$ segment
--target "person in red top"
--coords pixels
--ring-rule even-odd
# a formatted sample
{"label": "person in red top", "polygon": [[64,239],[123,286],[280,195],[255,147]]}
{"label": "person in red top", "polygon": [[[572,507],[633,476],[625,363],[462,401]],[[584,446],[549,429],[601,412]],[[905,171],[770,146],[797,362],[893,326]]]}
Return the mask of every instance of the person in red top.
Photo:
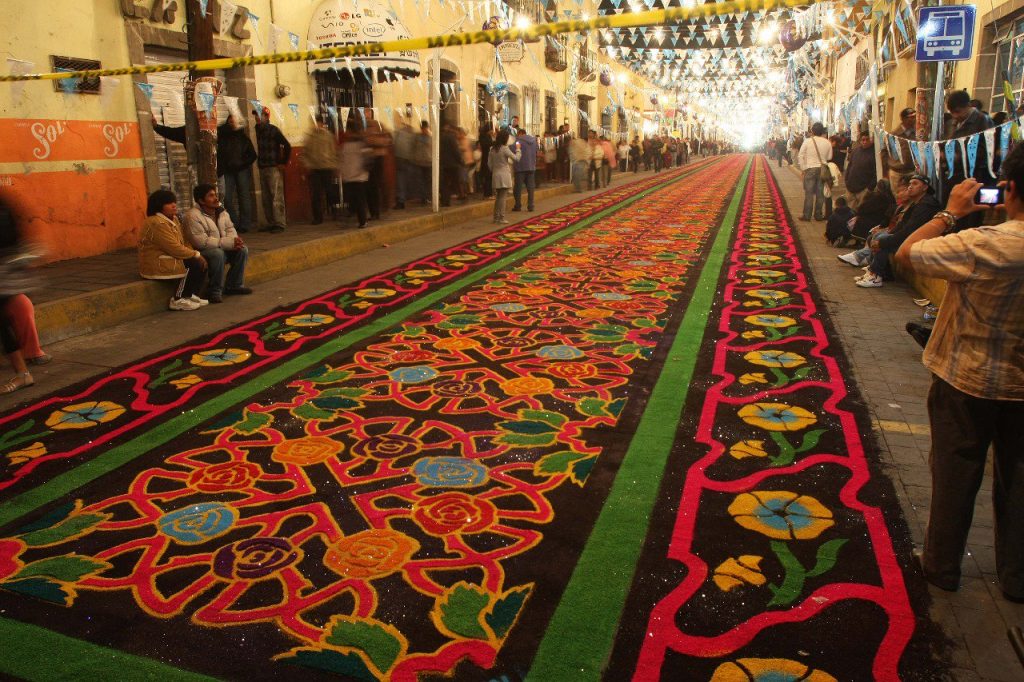
{"label": "person in red top", "polygon": [[603,186],[607,187],[610,184],[612,169],[617,164],[615,148],[606,136],[602,136],[600,142],[604,155],[601,170],[601,179]]}

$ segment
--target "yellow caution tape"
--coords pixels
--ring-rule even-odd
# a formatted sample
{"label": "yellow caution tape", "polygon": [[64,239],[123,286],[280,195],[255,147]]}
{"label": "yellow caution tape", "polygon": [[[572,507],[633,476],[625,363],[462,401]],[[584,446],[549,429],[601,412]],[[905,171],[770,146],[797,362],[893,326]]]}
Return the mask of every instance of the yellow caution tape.
{"label": "yellow caution tape", "polygon": [[525,28],[485,30],[419,38],[360,44],[320,49],[234,58],[220,58],[190,62],[126,67],[121,68],[0,76],[0,81],[61,80],[71,78],[90,78],[172,71],[210,71],[252,65],[271,64],[375,55],[386,52],[425,50],[435,48],[526,39],[607,28],[623,28],[656,25],[693,18],[713,16],[751,11],[810,6],[825,0],[734,0],[715,4],[700,4],[691,8],[673,8],[598,17],[593,19],[547,23]]}

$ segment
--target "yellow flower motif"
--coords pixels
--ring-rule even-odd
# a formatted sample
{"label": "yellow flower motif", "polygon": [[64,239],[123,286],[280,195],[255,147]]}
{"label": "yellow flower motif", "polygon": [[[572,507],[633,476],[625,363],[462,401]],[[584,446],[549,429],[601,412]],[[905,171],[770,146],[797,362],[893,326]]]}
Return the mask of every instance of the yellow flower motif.
{"label": "yellow flower motif", "polygon": [[479,257],[475,255],[469,254],[456,254],[447,256],[447,259],[454,261],[470,262],[478,259]]}
{"label": "yellow flower motif", "polygon": [[480,342],[474,339],[462,337],[447,337],[439,340],[432,344],[434,348],[441,350],[464,350],[481,346]]}
{"label": "yellow flower motif", "polygon": [[441,271],[433,269],[415,269],[406,271],[405,276],[419,278],[427,278],[439,276]]}
{"label": "yellow flower motif", "polygon": [[767,581],[760,568],[760,563],[764,557],[756,555],[742,555],[735,558],[730,558],[723,562],[714,570],[713,581],[720,590],[727,592],[744,585],[763,586]]}
{"label": "yellow flower motif", "polygon": [[171,384],[177,388],[182,390],[190,386],[200,383],[203,379],[196,374],[192,374],[169,381]]}
{"label": "yellow flower motif", "polygon": [[728,507],[728,512],[740,526],[763,534],[773,539],[788,540],[805,540],[815,538],[834,524],[832,513],[815,498],[789,491],[756,491],[739,494]]}
{"label": "yellow flower motif", "polygon": [[415,279],[409,279],[408,282],[409,284],[418,285],[423,283],[423,280],[418,278],[413,278]]}
{"label": "yellow flower motif", "polygon": [[736,459],[741,459],[749,457],[767,457],[767,453],[764,448],[764,440],[742,440],[732,445],[729,450],[729,454]]}
{"label": "yellow flower motif", "polygon": [[541,377],[527,376],[506,381],[501,384],[501,390],[510,396],[515,396],[543,394],[551,393],[554,389],[554,384],[551,380]]}
{"label": "yellow flower motif", "polygon": [[754,330],[742,333],[742,338],[746,339],[765,338],[765,333],[760,330]]}
{"label": "yellow flower motif", "polygon": [[50,428],[59,430],[68,429],[79,429],[90,428],[98,424],[111,421],[125,413],[125,408],[115,403],[107,401],[91,401],[62,408],[53,412],[47,419],[46,424]]}
{"label": "yellow flower motif", "polygon": [[501,248],[505,246],[505,244],[501,242],[483,242],[477,244],[478,248],[492,250]]}
{"label": "yellow flower motif", "polygon": [[371,303],[367,301],[361,301],[352,304],[352,307],[355,308],[364,309],[370,307]]}
{"label": "yellow flower motif", "polygon": [[284,341],[289,343],[298,339],[304,336],[298,332],[292,331],[287,333],[279,334],[278,338]]}
{"label": "yellow flower motif", "polygon": [[745,322],[758,326],[766,327],[781,328],[792,326],[796,324],[796,320],[790,317],[778,315],[766,314],[748,316],[744,318]]}
{"label": "yellow flower motif", "polygon": [[837,682],[836,678],[822,671],[808,668],[805,664],[793,660],[777,658],[773,659],[743,658],[736,661],[723,663],[716,668],[710,682],[767,682],[771,680],[798,680],[802,682]]}
{"label": "yellow flower motif", "polygon": [[742,280],[742,283],[747,284],[758,284],[762,282],[762,281],[763,280],[750,278],[751,279],[746,279]]}
{"label": "yellow flower motif", "polygon": [[619,271],[619,276],[624,279],[629,279],[640,278],[645,277],[647,273],[645,271],[636,269],[626,269]]}
{"label": "yellow flower motif", "polygon": [[738,416],[747,423],[760,428],[771,431],[799,431],[817,423],[817,417],[803,408],[779,403],[753,403],[744,406],[738,411]]}
{"label": "yellow flower motif", "polygon": [[753,383],[764,384],[769,383],[765,373],[759,372],[757,373],[746,373],[739,377],[739,382],[744,385],[755,384]]}
{"label": "yellow flower motif", "polygon": [[219,367],[242,363],[251,357],[251,353],[241,349],[224,348],[200,352],[193,355],[190,361],[192,365],[212,367]]}
{"label": "yellow flower motif", "polygon": [[600,319],[612,316],[616,313],[612,310],[599,308],[589,308],[577,311],[576,315],[581,318],[586,319]]}
{"label": "yellow flower motif", "polygon": [[35,442],[26,448],[8,453],[6,456],[11,465],[21,464],[42,456],[47,454],[47,449],[42,442]]}
{"label": "yellow flower motif", "polygon": [[519,290],[519,293],[525,296],[541,296],[553,294],[553,289],[546,287],[525,287]]}
{"label": "yellow flower motif", "polygon": [[304,327],[321,326],[334,321],[332,316],[320,314],[304,314],[286,318],[285,322],[288,326],[297,327]]}
{"label": "yellow flower motif", "polygon": [[757,301],[747,301],[743,303],[744,308],[745,307],[762,307],[762,303],[761,303]]}
{"label": "yellow flower motif", "polygon": [[384,288],[363,288],[354,292],[355,296],[362,298],[375,299],[380,299],[389,297],[395,295],[395,290]]}
{"label": "yellow flower motif", "polygon": [[806,360],[803,356],[789,351],[773,350],[759,350],[749,352],[744,355],[744,359],[753,364],[769,367],[793,368],[805,364]]}

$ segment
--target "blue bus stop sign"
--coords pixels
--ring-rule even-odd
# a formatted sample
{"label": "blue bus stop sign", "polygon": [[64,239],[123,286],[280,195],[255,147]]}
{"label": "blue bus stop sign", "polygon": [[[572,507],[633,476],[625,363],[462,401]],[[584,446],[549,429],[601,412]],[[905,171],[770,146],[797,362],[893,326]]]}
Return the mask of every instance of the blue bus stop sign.
{"label": "blue bus stop sign", "polygon": [[924,7],[919,10],[919,27],[916,46],[916,62],[960,61],[970,59],[973,51],[973,44],[975,20],[975,7],[970,5],[949,5],[936,7]]}

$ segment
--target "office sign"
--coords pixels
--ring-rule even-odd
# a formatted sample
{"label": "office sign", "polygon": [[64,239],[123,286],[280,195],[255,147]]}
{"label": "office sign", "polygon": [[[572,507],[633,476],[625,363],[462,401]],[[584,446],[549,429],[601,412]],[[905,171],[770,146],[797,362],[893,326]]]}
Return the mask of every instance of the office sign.
{"label": "office sign", "polygon": [[972,55],[975,21],[975,7],[971,5],[948,5],[936,7],[927,7],[919,9],[919,28],[917,36],[916,62],[961,61],[970,59]]}

